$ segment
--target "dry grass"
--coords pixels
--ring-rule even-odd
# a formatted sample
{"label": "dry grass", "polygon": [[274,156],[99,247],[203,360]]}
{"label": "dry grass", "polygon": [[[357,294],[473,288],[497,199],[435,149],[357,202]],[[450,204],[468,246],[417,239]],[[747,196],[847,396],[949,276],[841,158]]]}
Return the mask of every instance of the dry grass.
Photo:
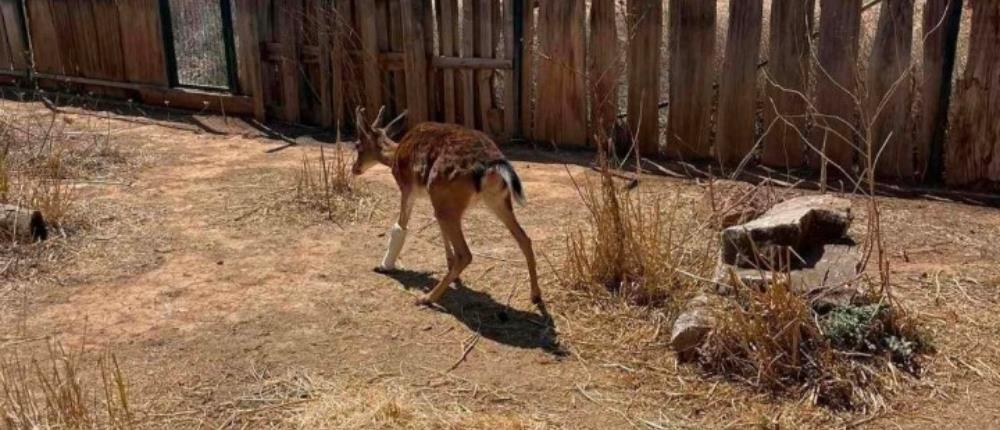
{"label": "dry grass", "polygon": [[839,307],[823,315],[816,313],[802,297],[792,291],[784,277],[774,276],[775,280],[764,292],[738,285],[738,305],[718,313],[719,325],[699,351],[699,364],[704,370],[743,382],[758,389],[780,394],[807,395],[812,403],[837,409],[873,412],[887,409],[887,395],[900,387],[896,369],[914,375],[920,374],[919,355],[931,349],[929,343],[921,333],[915,321],[883,295],[873,293],[855,305]]}
{"label": "dry grass", "polygon": [[320,146],[318,157],[313,158],[307,154],[303,156],[301,167],[296,173],[294,198],[298,204],[308,209],[323,213],[329,220],[334,221],[345,219],[353,221],[370,218],[377,206],[377,199],[367,186],[357,181],[352,173],[353,155],[351,150],[342,145],[337,145],[331,152]]}
{"label": "dry grass", "polygon": [[84,366],[81,353],[72,354],[58,345],[50,345],[46,358],[39,360],[34,358],[26,359],[15,352],[0,356],[0,428],[19,429],[53,428],[92,429],[106,428],[121,429],[133,428],[135,421],[129,398],[129,386],[115,356],[109,353],[97,360],[95,368],[99,381],[94,383],[83,375],[89,371]]}
{"label": "dry grass", "polygon": [[567,254],[563,266],[562,283],[572,288],[599,293],[610,292],[632,304],[660,306],[688,296],[700,280],[709,277],[714,263],[715,244],[707,224],[698,222],[699,217],[692,205],[683,202],[679,195],[668,197],[652,193],[644,195],[635,182],[624,187],[617,184],[605,161],[597,183],[588,176],[580,183],[574,182],[588,215],[586,227],[569,233],[567,240]]}

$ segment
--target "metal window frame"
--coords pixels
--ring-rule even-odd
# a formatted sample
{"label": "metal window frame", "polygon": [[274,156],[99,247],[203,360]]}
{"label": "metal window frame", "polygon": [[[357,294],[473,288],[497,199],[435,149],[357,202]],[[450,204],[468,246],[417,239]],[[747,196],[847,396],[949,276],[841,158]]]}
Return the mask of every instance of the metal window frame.
{"label": "metal window frame", "polygon": [[225,87],[209,85],[189,84],[182,84],[179,80],[176,49],[174,35],[174,26],[171,13],[170,0],[159,0],[161,22],[162,38],[166,60],[168,82],[170,87],[195,89],[209,91],[236,94],[240,93],[237,71],[238,70],[231,0],[218,0],[221,13],[222,34],[226,66],[227,85]]}

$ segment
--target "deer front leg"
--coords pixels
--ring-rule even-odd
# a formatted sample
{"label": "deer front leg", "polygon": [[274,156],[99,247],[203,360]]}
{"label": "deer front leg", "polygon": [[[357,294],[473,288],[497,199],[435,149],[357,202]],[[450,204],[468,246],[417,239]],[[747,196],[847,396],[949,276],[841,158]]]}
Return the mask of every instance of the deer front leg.
{"label": "deer front leg", "polygon": [[387,250],[379,267],[381,271],[392,271],[396,269],[396,261],[402,249],[405,242],[407,231],[407,226],[411,215],[414,202],[412,190],[409,187],[401,189],[401,198],[400,211],[397,223],[393,226],[388,235],[389,237]]}

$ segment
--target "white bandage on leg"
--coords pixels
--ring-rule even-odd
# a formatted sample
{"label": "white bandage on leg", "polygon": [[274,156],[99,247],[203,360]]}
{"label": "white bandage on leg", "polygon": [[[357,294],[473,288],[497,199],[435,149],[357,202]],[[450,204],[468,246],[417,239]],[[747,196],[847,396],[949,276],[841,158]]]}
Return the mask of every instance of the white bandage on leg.
{"label": "white bandage on leg", "polygon": [[396,261],[402,249],[406,238],[407,230],[404,229],[397,224],[389,231],[389,239],[388,248],[380,266],[381,270],[394,270]]}

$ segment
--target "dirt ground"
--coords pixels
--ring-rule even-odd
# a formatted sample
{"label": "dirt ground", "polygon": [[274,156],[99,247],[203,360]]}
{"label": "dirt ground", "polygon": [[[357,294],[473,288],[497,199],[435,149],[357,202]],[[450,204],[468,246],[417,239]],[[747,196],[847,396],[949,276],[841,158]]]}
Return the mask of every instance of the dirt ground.
{"label": "dirt ground", "polygon": [[[594,429],[871,427],[876,428],[988,428],[1000,421],[1000,312],[1000,210],[941,201],[886,199],[881,203],[896,295],[923,321],[938,350],[925,361],[920,379],[899,375],[902,388],[891,396],[888,410],[847,413],[811,406],[806,398],[772,398],[737,383],[703,375],[693,366],[678,364],[666,346],[670,317],[658,311],[630,309],[613,301],[598,303],[559,287],[555,281],[567,229],[580,225],[583,209],[569,176],[587,174],[586,155],[539,153],[520,147],[506,150],[523,179],[529,204],[518,213],[537,249],[549,319],[528,302],[526,269],[516,243],[485,210],[476,209],[464,227],[476,257],[464,277],[467,288],[448,292],[441,311],[415,306],[414,298],[443,274],[444,257],[427,202],[419,202],[401,264],[407,270],[392,276],[372,271],[385,247],[384,233],[394,220],[398,197],[387,169],[379,167],[362,178],[376,202],[369,211],[336,222],[285,204],[305,154],[316,157],[318,146],[305,144],[267,153],[282,144],[239,126],[224,134],[192,131],[189,122],[146,124],[125,118],[85,122],[79,112],[61,115],[76,127],[107,127],[122,146],[147,160],[141,168],[78,186],[80,209],[96,220],[87,228],[63,240],[61,258],[41,265],[30,279],[10,277],[0,322],[0,350],[41,343],[46,336],[93,353],[113,349],[131,385],[131,396],[144,426],[163,428],[249,428],[286,427],[371,428],[388,398],[397,415],[426,420],[426,428],[566,428]],[[705,187],[692,181],[649,177],[641,185],[700,199]],[[40,103],[7,104],[3,108],[50,114]],[[378,427],[405,428],[384,417]],[[584,161],[564,166],[557,159]],[[864,213],[854,229],[863,232]]]}

